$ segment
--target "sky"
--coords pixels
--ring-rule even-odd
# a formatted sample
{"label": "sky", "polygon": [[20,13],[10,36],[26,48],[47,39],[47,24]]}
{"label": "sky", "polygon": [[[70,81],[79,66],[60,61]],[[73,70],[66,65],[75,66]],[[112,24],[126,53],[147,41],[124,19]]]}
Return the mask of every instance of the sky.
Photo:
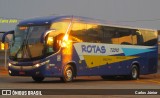
{"label": "sky", "polygon": [[[63,15],[73,15],[84,16],[99,19],[105,20],[115,24],[122,25],[131,26],[141,28],[160,29],[160,0],[0,0],[0,19],[26,19],[35,17],[52,15],[56,14]],[[17,23],[2,23],[0,20],[0,31],[6,31],[14,29]]]}

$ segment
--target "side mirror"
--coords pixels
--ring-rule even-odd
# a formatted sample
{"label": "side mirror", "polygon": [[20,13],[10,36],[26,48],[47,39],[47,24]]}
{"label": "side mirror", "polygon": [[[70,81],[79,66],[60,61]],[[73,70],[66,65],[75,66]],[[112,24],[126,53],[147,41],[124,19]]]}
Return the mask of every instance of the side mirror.
{"label": "side mirror", "polygon": [[57,30],[53,29],[51,30],[49,30],[45,32],[41,35],[41,40],[40,38],[41,43],[44,43],[45,41],[45,39],[48,34],[52,32],[55,32]]}
{"label": "side mirror", "polygon": [[13,34],[12,35],[14,34],[14,30],[6,32],[5,32],[2,37],[2,42],[3,44],[6,40],[6,36],[9,34]]}

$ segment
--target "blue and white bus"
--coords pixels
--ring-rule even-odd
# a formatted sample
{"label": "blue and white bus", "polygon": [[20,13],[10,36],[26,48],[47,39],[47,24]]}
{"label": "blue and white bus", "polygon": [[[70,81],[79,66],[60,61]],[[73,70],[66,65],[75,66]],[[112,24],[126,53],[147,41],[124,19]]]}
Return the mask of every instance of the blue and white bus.
{"label": "blue and white bus", "polygon": [[9,50],[10,50],[9,57],[8,71],[11,76],[30,76],[36,81],[42,81],[46,77],[58,77],[65,82],[69,82],[73,80],[76,76],[100,76],[105,79],[115,76],[126,76],[131,79],[135,79],[139,78],[139,75],[152,74],[157,72],[158,58],[158,34],[156,30],[145,29],[128,27],[123,26],[111,25],[104,21],[95,19],[77,16],[47,16],[49,17],[44,17],[29,19],[20,22],[17,26],[14,31],[6,32],[3,36],[3,43],[5,40],[6,35],[11,34],[13,35]]}

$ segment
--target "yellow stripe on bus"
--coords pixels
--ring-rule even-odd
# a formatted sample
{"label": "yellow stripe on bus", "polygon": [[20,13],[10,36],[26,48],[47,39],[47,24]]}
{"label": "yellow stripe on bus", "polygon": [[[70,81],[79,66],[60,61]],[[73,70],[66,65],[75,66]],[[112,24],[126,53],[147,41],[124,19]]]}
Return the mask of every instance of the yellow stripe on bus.
{"label": "yellow stripe on bus", "polygon": [[86,63],[88,67],[89,68],[101,66],[108,64],[110,64],[114,63],[128,60],[136,58],[139,58],[136,56],[99,56],[95,55],[97,56],[93,55],[84,55],[84,58]]}

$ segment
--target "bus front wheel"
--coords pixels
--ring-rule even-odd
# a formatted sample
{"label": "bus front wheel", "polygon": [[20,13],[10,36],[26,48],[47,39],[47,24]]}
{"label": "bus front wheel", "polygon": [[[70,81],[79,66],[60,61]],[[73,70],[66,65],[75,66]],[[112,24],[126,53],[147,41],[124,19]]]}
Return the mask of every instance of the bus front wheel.
{"label": "bus front wheel", "polygon": [[131,71],[130,75],[129,76],[130,79],[133,80],[137,80],[139,77],[139,70],[137,66],[138,65],[133,65]]}
{"label": "bus front wheel", "polygon": [[36,76],[32,76],[32,79],[36,82],[40,82],[44,80],[44,77]]}
{"label": "bus front wheel", "polygon": [[73,78],[74,74],[73,76],[74,72],[73,67],[72,66],[68,64],[68,65],[65,66],[63,73],[63,77],[59,78],[64,82],[72,82],[73,80]]}

